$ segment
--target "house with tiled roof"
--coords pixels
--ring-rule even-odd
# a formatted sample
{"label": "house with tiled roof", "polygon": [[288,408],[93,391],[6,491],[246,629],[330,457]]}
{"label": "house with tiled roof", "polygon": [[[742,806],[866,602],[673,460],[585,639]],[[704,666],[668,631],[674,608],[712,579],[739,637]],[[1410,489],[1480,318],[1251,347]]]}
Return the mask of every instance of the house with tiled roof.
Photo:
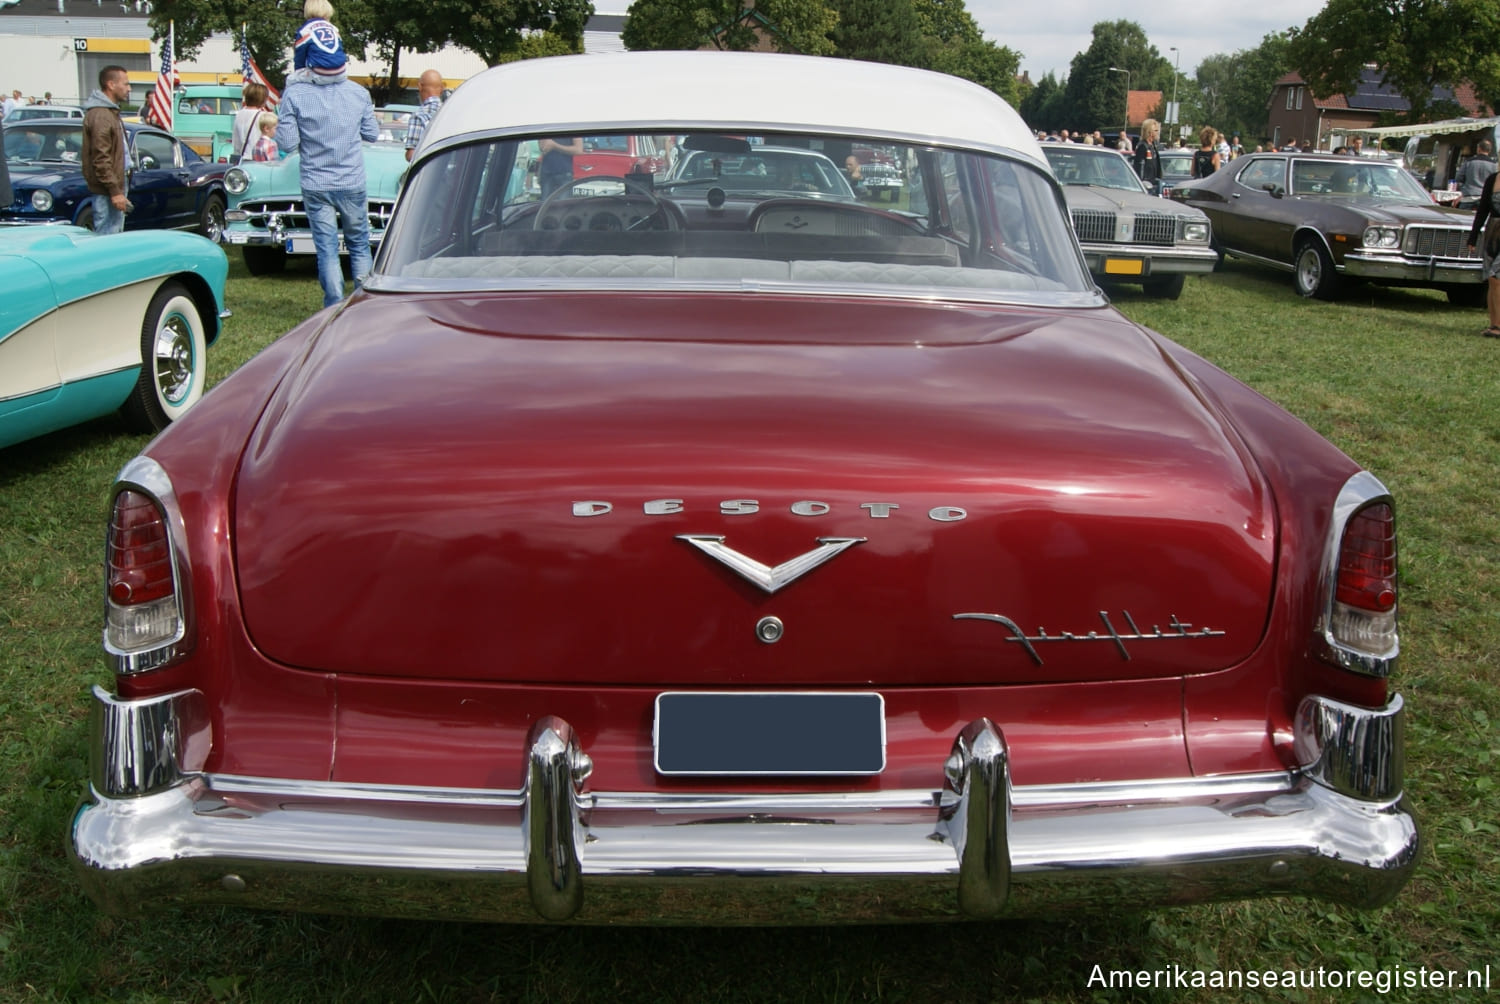
{"label": "house with tiled roof", "polygon": [[[1327,150],[1344,142],[1350,134],[1375,127],[1384,117],[1408,111],[1411,104],[1391,86],[1383,83],[1380,69],[1372,64],[1365,67],[1353,92],[1317,100],[1301,75],[1291,71],[1276,81],[1270,99],[1268,126],[1270,137],[1278,148],[1295,139],[1301,148]],[[1431,100],[1456,103],[1468,115],[1490,115],[1488,107],[1476,99],[1472,86],[1465,84],[1456,89],[1434,87]]]}
{"label": "house with tiled roof", "polygon": [[1144,121],[1151,116],[1162,104],[1163,92],[1159,90],[1129,90],[1127,101],[1127,118],[1129,130],[1138,130]]}

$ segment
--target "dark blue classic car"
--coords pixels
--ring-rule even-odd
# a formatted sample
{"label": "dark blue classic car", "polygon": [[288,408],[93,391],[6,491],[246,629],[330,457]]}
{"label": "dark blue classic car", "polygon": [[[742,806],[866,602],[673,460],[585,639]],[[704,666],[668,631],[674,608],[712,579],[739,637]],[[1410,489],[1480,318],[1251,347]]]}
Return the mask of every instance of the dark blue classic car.
{"label": "dark blue classic car", "polygon": [[[126,216],[126,229],[191,229],[217,241],[223,229],[226,200],[223,178],[227,165],[208,162],[171,134],[152,126],[127,122],[125,128],[129,148],[130,198],[135,208]],[[5,156],[14,191],[11,201],[0,209],[0,225],[66,223],[92,227],[92,201],[82,174],[83,132],[81,119],[25,121],[6,125],[3,132]]]}

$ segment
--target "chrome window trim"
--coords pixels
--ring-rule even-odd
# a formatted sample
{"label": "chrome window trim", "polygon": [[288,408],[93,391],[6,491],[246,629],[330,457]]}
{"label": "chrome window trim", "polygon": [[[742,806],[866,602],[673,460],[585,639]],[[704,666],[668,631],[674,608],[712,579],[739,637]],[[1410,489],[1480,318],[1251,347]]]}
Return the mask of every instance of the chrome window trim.
{"label": "chrome window trim", "polygon": [[570,123],[536,123],[503,128],[478,130],[450,135],[422,148],[412,164],[413,169],[445,150],[478,142],[547,136],[606,134],[660,134],[664,131],[680,135],[698,132],[756,135],[778,135],[801,134],[852,139],[897,145],[910,145],[1004,157],[1035,169],[1055,183],[1055,178],[1046,156],[1034,157],[1025,150],[1005,145],[952,140],[925,134],[867,129],[846,133],[812,123],[789,124],[785,122],[753,121],[673,120],[669,123],[658,118],[627,121],[578,120]]}
{"label": "chrome window trim", "polygon": [[1111,302],[1096,288],[1091,290],[1022,292],[1005,290],[991,293],[964,287],[909,287],[778,282],[767,280],[627,280],[535,278],[523,280],[486,280],[480,284],[468,279],[408,278],[372,272],[362,287],[368,291],[388,293],[494,292],[501,293],[568,292],[605,292],[638,293],[646,292],[783,294],[793,296],[822,295],[853,298],[945,303],[1010,304],[1076,309],[1097,309]]}

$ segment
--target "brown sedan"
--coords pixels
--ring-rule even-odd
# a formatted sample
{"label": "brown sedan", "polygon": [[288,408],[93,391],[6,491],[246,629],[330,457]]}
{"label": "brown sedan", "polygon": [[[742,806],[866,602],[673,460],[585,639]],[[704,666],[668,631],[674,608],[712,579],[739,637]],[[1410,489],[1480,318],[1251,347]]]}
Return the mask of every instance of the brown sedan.
{"label": "brown sedan", "polygon": [[1473,214],[1437,206],[1427,192],[1395,162],[1317,154],[1259,154],[1235,160],[1214,175],[1185,184],[1172,192],[1172,198],[1204,210],[1212,222],[1214,245],[1219,252],[1293,272],[1298,293],[1330,300],[1348,277],[1389,285],[1445,289],[1452,302],[1467,305],[1484,304],[1484,289],[1480,258],[1465,245]]}

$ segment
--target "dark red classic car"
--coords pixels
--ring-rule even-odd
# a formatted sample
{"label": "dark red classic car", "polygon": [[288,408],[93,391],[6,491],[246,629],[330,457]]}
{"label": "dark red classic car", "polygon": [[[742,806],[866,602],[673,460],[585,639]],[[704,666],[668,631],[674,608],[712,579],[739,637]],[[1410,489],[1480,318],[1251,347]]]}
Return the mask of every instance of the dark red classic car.
{"label": "dark red classic car", "polygon": [[[218,386],[119,475],[108,537],[105,644],[117,667],[113,689],[96,688],[92,788],[71,829],[79,875],[99,902],[120,910],[197,900],[294,909],[513,921],[795,923],[997,916],[1270,895],[1308,895],[1369,907],[1394,897],[1415,866],[1420,836],[1402,794],[1402,702],[1387,682],[1398,657],[1394,503],[1379,481],[1303,424],[1199,357],[1117,314],[1090,279],[1058,185],[1021,119],[989,91],[946,76],[882,65],[787,56],[676,52],[519,61],[465,82],[432,125],[365,289],[298,327]],[[806,148],[839,163],[851,146],[888,148],[911,180],[897,205],[757,184],[595,178],[540,200],[526,186],[528,151],[544,135],[678,135],[684,149],[744,159],[756,145]]]}

